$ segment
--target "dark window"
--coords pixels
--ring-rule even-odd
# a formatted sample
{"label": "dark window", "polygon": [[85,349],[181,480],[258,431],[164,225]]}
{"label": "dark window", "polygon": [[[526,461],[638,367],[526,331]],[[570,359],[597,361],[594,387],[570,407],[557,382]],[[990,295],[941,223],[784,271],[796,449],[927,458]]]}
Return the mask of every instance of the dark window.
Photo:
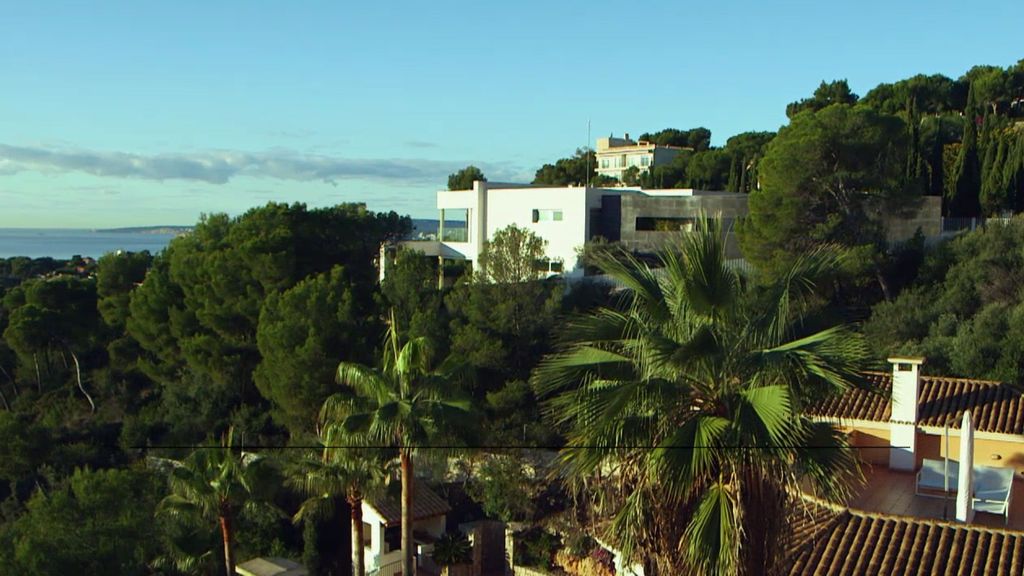
{"label": "dark window", "polygon": [[374,527],[367,523],[363,521],[363,544],[365,548],[370,548],[372,544],[372,536]]}
{"label": "dark window", "polygon": [[385,527],[384,539],[385,543],[384,550],[385,553],[392,551],[401,549],[401,527],[398,526]]}
{"label": "dark window", "polygon": [[540,216],[540,212],[538,209],[534,209],[533,211],[532,209],[532,222],[536,224],[539,220]]}
{"label": "dark window", "polygon": [[635,227],[636,231],[691,231],[694,223],[694,218],[670,217],[636,217]]}

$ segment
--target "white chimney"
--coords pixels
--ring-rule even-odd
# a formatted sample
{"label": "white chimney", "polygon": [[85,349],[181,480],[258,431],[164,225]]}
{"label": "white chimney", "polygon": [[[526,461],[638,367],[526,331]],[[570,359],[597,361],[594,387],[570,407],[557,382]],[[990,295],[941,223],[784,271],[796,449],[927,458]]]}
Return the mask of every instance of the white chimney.
{"label": "white chimney", "polygon": [[920,387],[920,366],[925,362],[923,357],[892,357],[887,360],[893,365],[890,428],[890,469],[912,471],[916,469],[916,440],[918,413],[918,399]]}

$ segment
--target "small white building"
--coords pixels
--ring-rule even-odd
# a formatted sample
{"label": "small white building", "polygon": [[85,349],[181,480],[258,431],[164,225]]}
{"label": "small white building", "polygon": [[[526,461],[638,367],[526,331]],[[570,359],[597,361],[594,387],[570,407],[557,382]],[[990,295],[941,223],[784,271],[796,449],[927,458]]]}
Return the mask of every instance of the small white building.
{"label": "small white building", "polygon": [[[392,573],[401,566],[401,504],[399,498],[384,497],[362,501],[363,527],[363,540],[366,572],[370,574],[377,570],[382,574]],[[416,554],[418,562],[433,562],[429,558],[433,550],[433,544],[445,531],[447,514],[451,509],[447,502],[421,482],[416,482],[413,501],[413,534],[417,549]]]}

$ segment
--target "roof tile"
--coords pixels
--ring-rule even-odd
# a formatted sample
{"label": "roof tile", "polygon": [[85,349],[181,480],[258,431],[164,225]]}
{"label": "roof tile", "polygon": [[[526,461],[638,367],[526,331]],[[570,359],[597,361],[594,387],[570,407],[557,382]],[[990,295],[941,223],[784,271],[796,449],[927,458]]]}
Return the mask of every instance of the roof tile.
{"label": "roof tile", "polygon": [[[1021,390],[1017,386],[990,381],[928,376],[922,376],[918,403],[919,425],[941,427],[949,423],[951,428],[958,428],[964,412],[970,409],[976,431],[1017,435],[1024,435],[1024,401]],[[887,422],[891,414],[891,403],[892,375],[887,373],[868,373],[867,377],[881,393],[874,393],[859,389],[852,389],[839,396],[831,398],[811,408],[810,413],[815,416],[832,419]]]}
{"label": "roof tile", "polygon": [[909,575],[970,574],[1000,576],[1020,575],[1024,569],[1024,532],[989,528],[955,523],[863,513],[846,509],[836,510],[811,505],[811,511],[794,516],[792,544],[789,549],[789,573],[828,576],[875,574]]}
{"label": "roof tile", "polygon": [[[424,482],[417,481],[414,488],[413,509],[413,519],[418,520],[438,516],[448,513],[451,509],[447,501],[428,488]],[[366,502],[384,518],[388,526],[401,523],[401,503],[399,499],[393,497],[385,496],[366,501]]]}

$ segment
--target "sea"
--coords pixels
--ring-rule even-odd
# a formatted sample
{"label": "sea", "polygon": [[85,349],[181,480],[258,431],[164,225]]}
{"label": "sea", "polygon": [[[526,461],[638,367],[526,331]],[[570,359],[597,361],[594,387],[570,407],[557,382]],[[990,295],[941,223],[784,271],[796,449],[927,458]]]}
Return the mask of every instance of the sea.
{"label": "sea", "polygon": [[[174,237],[191,229],[186,226],[158,226],[154,227],[126,228],[100,230],[86,229],[32,228],[0,228],[0,258],[23,256],[32,258],[49,257],[56,259],[68,259],[74,256],[98,258],[109,252],[115,252],[119,250],[135,252],[146,250],[154,254],[164,249]],[[436,237],[439,221],[427,219],[412,219],[413,229],[409,239],[424,239]],[[457,228],[464,226],[463,222],[447,222],[446,227]]]}
{"label": "sea", "polygon": [[0,258],[23,256],[32,258],[49,257],[57,259],[68,259],[75,255],[98,258],[109,252],[120,250],[137,252],[147,250],[155,254],[167,246],[177,233],[165,230],[155,231],[107,230],[34,228],[0,228]]}

